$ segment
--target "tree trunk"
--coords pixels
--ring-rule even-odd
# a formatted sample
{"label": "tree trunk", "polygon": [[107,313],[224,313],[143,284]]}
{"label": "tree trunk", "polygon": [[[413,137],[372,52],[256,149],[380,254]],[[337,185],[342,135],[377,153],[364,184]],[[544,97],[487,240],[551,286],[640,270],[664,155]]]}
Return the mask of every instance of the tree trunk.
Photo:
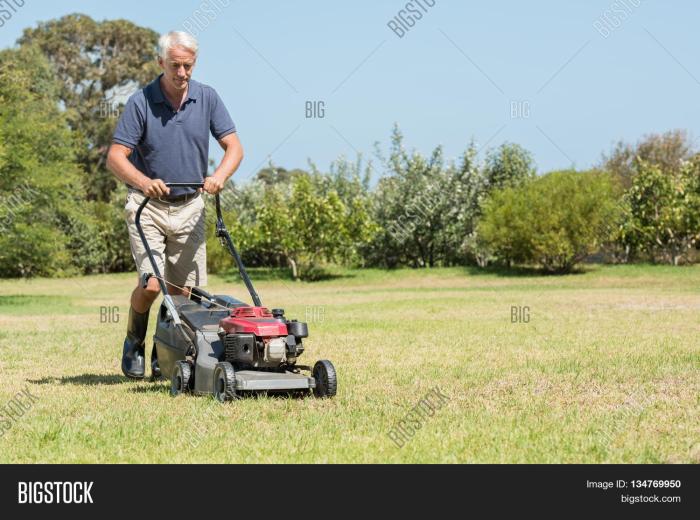
{"label": "tree trunk", "polygon": [[293,280],[297,280],[299,276],[298,275],[297,265],[296,261],[292,258],[288,256],[288,261],[290,266],[292,270]]}

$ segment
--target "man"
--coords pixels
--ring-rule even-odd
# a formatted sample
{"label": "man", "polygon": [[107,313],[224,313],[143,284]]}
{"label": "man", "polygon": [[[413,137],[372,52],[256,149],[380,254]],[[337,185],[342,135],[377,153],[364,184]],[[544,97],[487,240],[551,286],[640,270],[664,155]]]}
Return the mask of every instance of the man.
{"label": "man", "polygon": [[[159,293],[159,281],[152,276],[142,288],[142,276],[153,271],[135,226],[135,213],[145,196],[153,197],[141,215],[142,227],[162,276],[172,284],[167,287],[172,294],[188,294],[189,287],[206,285],[206,250],[202,190],[187,188],[168,188],[165,183],[174,182],[204,183],[203,192],[218,194],[242,161],[243,153],[233,121],[215,90],[191,79],[198,52],[198,42],[186,32],[172,31],[160,37],[158,62],[163,73],[147,86],[130,97],[116,128],[108,155],[107,166],[113,174],[129,186],[125,210],[132,254],[139,274],[137,285],[131,296],[127,333],[123,348],[122,371],[128,377],[138,379],[145,377],[145,341],[150,308]],[[207,177],[209,136],[210,132],[225,151],[224,156],[213,175]]]}

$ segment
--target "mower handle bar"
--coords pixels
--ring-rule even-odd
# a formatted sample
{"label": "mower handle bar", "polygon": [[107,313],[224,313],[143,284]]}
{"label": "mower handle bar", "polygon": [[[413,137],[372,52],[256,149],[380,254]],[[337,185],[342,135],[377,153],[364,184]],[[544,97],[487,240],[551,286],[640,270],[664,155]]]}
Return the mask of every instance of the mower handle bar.
{"label": "mower handle bar", "polygon": [[165,186],[169,188],[172,187],[187,187],[202,188],[204,184],[205,183],[183,183],[176,182],[172,183],[165,183]]}
{"label": "mower handle bar", "polygon": [[[215,201],[217,217],[216,226],[216,235],[229,252],[236,262],[240,275],[248,290],[255,306],[262,306],[259,296],[255,290],[232,240],[223,220],[221,209],[219,193],[215,194]],[[163,279],[154,258],[140,223],[141,214],[151,197],[145,196],[136,213],[135,220],[135,224],[141,240],[147,252],[148,257],[165,299],[169,301],[169,295],[166,284]],[[166,187],[187,187],[202,188],[204,183],[176,183],[165,183]]]}

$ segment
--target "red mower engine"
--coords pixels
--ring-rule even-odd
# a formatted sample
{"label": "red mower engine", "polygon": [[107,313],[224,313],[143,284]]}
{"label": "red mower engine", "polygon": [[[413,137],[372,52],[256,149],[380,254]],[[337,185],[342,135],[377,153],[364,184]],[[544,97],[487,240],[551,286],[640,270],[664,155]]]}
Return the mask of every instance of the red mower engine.
{"label": "red mower engine", "polygon": [[225,348],[225,360],[238,368],[277,368],[283,365],[294,365],[297,358],[303,351],[302,339],[308,336],[307,324],[293,320],[289,321],[284,318],[284,309],[275,309],[271,311],[265,307],[246,306],[236,308],[231,311],[231,315],[219,321],[219,333]]}

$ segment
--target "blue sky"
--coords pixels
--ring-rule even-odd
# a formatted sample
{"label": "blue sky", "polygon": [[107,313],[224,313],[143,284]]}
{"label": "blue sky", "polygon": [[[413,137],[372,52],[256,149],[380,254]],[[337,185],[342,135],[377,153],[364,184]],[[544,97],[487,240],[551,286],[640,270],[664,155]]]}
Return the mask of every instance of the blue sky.
{"label": "blue sky", "polygon": [[[663,2],[659,0],[532,1],[473,2],[438,0],[423,13],[415,0],[412,5],[424,15],[400,39],[387,25],[408,2],[394,0],[339,2],[309,0],[296,2],[232,0],[87,2],[74,0],[52,1],[27,0],[0,29],[0,47],[12,46],[24,27],[77,11],[98,19],[124,18],[162,33],[189,24],[200,40],[201,52],[194,78],[217,89],[235,120],[247,155],[236,178],[248,178],[271,157],[274,163],[288,168],[305,167],[310,156],[322,170],[341,153],[352,158],[358,151],[369,157],[377,140],[386,147],[394,122],[400,125],[408,145],[428,154],[437,143],[443,145],[447,159],[458,157],[472,138],[485,149],[511,140],[532,151],[540,172],[572,166],[590,168],[617,139],[635,141],[647,133],[683,127],[700,139],[700,41],[694,26],[700,18],[700,4],[689,1]],[[325,118],[305,118],[305,102],[321,100],[325,105]],[[197,18],[196,11],[208,3],[215,19]],[[218,158],[222,153],[213,145],[211,155]]]}

